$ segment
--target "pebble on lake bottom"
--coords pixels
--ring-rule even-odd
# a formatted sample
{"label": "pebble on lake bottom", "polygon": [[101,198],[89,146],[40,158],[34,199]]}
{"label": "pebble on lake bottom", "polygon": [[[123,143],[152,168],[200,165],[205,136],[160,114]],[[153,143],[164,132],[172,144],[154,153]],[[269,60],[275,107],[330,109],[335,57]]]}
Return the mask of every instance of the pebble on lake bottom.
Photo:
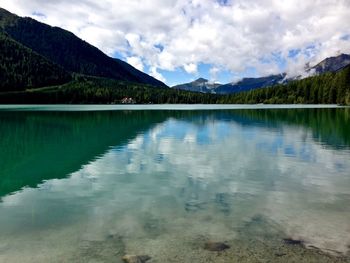
{"label": "pebble on lake bottom", "polygon": [[127,263],[144,263],[149,260],[151,259],[151,257],[147,255],[126,255],[122,257],[123,261]]}
{"label": "pebble on lake bottom", "polygon": [[284,238],[283,241],[285,244],[292,245],[302,245],[305,243],[301,240],[294,239],[288,238]]}
{"label": "pebble on lake bottom", "polygon": [[204,248],[205,250],[214,251],[223,251],[230,248],[231,247],[225,244],[226,243],[218,242],[210,242],[210,241],[205,243]]}

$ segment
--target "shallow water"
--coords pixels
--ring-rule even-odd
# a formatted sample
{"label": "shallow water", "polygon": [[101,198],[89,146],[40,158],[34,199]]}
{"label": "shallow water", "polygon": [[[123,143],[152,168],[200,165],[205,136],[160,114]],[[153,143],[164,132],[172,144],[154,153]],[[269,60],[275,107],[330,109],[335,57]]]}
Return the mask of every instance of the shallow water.
{"label": "shallow water", "polygon": [[[257,109],[132,111],[128,110],[104,111],[54,111],[49,108],[42,111],[20,111],[0,111],[0,262],[120,262],[124,254],[148,255],[153,258],[149,262],[349,262],[350,224],[350,108],[310,109]],[[213,252],[203,249],[206,241],[224,242],[231,247],[223,252]],[[286,238],[303,241],[301,245],[293,245],[283,242]]]}

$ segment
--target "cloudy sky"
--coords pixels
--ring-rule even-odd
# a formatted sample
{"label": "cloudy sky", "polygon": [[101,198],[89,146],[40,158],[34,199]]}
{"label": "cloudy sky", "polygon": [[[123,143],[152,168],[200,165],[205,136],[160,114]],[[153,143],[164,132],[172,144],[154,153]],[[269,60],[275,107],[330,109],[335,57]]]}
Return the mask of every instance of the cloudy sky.
{"label": "cloudy sky", "polygon": [[123,59],[139,69],[171,85],[186,82],[201,77],[224,83],[235,81],[246,76],[255,77],[285,71],[292,75],[300,74],[306,62],[315,63],[326,57],[344,53],[350,53],[350,0],[127,0],[0,0],[0,6],[22,16],[29,16],[46,23],[64,28],[71,31],[81,38],[96,46],[111,56]]}

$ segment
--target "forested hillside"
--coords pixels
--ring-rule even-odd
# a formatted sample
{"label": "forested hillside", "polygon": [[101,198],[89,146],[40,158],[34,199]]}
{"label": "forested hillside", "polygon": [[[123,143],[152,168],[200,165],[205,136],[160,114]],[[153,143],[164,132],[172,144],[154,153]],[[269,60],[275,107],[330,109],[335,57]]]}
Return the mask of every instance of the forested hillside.
{"label": "forested hillside", "polygon": [[334,73],[329,72],[324,74],[290,82],[284,85],[278,85],[266,88],[263,88],[228,96],[222,96],[219,103],[256,103],[279,104],[292,104],[296,103],[301,104],[333,104],[350,105],[350,66],[349,66],[338,72]]}
{"label": "forested hillside", "polygon": [[124,82],[110,79],[84,76],[76,76],[75,80],[67,84],[51,87],[29,90],[22,92],[18,92],[0,93],[0,103],[12,103],[29,104],[33,103],[44,104],[55,104],[59,103],[70,104],[98,104],[121,103],[122,99],[126,97],[132,98],[136,103],[145,104],[152,103],[156,104],[165,103],[216,103],[218,100],[218,96],[209,94],[199,94],[195,92],[191,92],[166,88],[155,87],[142,84],[138,84],[129,82]]}
{"label": "forested hillside", "polygon": [[9,12],[4,9],[0,8],[0,28],[16,41],[29,48],[53,62],[61,66],[68,71],[87,75],[110,78],[118,80],[127,81],[162,87],[166,87],[166,85],[158,80],[140,71],[123,61],[108,56],[95,47],[77,37],[72,33],[61,28],[50,26],[30,18],[25,18],[19,17]]}
{"label": "forested hillside", "polygon": [[70,74],[61,67],[49,61],[45,58],[36,53],[10,38],[4,33],[0,32],[0,91],[6,91],[23,90],[28,88],[48,86],[61,84],[69,81],[71,78]]}
{"label": "forested hillside", "polygon": [[19,92],[0,93],[0,103],[73,103],[78,104],[101,103],[121,103],[122,99],[126,97],[131,97],[137,103],[143,104],[154,103],[195,103],[212,104],[216,103],[225,104],[253,104],[257,103],[274,104],[343,104],[350,105],[350,66],[336,73],[329,73],[291,82],[285,85],[279,85],[231,95],[225,95],[209,94],[186,91],[167,88],[158,88],[146,85],[101,78],[82,76],[75,76],[74,81],[61,85],[50,87]]}

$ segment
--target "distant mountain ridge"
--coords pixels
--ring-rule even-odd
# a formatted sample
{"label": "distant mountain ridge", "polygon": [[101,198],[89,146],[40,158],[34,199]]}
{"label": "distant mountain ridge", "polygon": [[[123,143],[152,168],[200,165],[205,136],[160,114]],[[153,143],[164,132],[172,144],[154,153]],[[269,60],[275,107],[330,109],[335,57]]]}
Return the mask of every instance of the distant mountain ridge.
{"label": "distant mountain ridge", "polygon": [[52,27],[48,25],[27,17],[23,18],[11,13],[4,9],[0,8],[0,30],[7,34],[8,37],[12,39],[31,50],[44,57],[51,62],[60,66],[68,72],[113,79],[161,87],[167,87],[164,83],[138,70],[125,62],[121,60],[109,57],[97,48],[82,40],[70,32],[58,27]]}
{"label": "distant mountain ridge", "polygon": [[173,87],[173,88],[178,89],[184,90],[191,91],[206,93],[212,93],[213,89],[214,90],[221,85],[221,84],[209,82],[209,80],[202,78],[200,78],[192,82],[179,85]]}
{"label": "distant mountain ridge", "polygon": [[240,81],[236,83],[221,84],[217,83],[213,83],[203,78],[200,78],[192,82],[178,85],[171,87],[175,89],[185,90],[204,93],[225,94],[237,93],[238,92],[247,91],[258,88],[270,86],[280,83],[285,78],[286,74],[279,74],[277,75],[273,75],[265,77],[257,78],[244,78]]}
{"label": "distant mountain ridge", "polygon": [[[205,93],[226,94],[231,94],[248,91],[260,88],[268,87],[289,82],[292,79],[286,79],[287,76],[286,73],[279,74],[256,78],[244,78],[236,83],[220,84],[215,83],[215,86],[208,86],[209,81],[201,78],[193,82],[183,84],[174,86],[173,88]],[[316,65],[306,70],[307,72],[312,73],[312,72],[317,75],[323,74],[329,72],[337,72],[341,70],[350,65],[350,55],[346,54],[340,54],[339,56],[331,57],[325,59]],[[206,82],[203,85],[203,80]]]}
{"label": "distant mountain ridge", "polygon": [[312,69],[310,70],[314,70],[316,74],[322,74],[328,72],[336,72],[344,68],[349,65],[350,65],[350,55],[346,54],[341,54],[339,55],[334,57],[330,57],[325,59],[314,66],[310,68]]}
{"label": "distant mountain ridge", "polygon": [[227,94],[248,91],[259,88],[271,86],[282,82],[286,75],[287,74],[280,74],[276,75],[273,75],[265,77],[257,78],[244,78],[240,81],[236,83],[231,83],[219,86],[215,91],[218,94]]}

